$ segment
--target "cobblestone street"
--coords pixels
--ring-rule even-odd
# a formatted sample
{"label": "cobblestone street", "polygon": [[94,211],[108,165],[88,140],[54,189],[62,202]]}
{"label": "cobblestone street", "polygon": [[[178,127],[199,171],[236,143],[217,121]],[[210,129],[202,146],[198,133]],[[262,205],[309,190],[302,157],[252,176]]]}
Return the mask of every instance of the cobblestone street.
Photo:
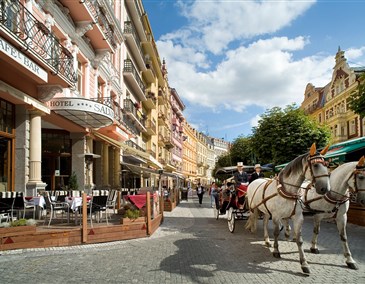
{"label": "cobblestone street", "polygon": [[205,196],[202,207],[198,206],[197,198],[190,198],[188,202],[184,201],[171,213],[166,213],[164,222],[155,234],[149,238],[101,244],[58,248],[9,251],[0,252],[0,283],[147,283],[365,283],[365,228],[351,224],[347,225],[349,243],[354,259],[358,262],[359,270],[350,270],[346,265],[336,227],[333,222],[323,222],[319,239],[320,255],[309,254],[312,226],[312,217],[306,216],[303,230],[304,246],[311,271],[309,277],[301,272],[296,244],[292,242],[286,242],[282,233],[279,248],[281,252],[281,259],[276,259],[272,256],[271,249],[264,246],[261,220],[257,235],[249,233],[243,228],[246,221],[238,221],[234,234],[229,232],[226,219],[215,220],[208,196]]}

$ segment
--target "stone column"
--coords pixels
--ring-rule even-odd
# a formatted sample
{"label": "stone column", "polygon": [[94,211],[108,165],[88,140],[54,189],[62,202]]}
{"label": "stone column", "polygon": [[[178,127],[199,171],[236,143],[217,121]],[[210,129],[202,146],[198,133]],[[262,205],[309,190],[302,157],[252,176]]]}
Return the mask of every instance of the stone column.
{"label": "stone column", "polygon": [[103,181],[103,187],[110,187],[109,178],[109,145],[105,143],[103,143],[103,150],[102,163]]}
{"label": "stone column", "polygon": [[114,176],[113,187],[121,187],[120,181],[121,171],[120,173],[121,168],[120,163],[120,148],[114,148]]}
{"label": "stone column", "polygon": [[46,184],[42,182],[41,175],[41,161],[42,155],[41,122],[41,117],[42,113],[40,111],[32,110],[30,113],[30,131],[29,154],[29,178],[28,182],[26,186],[26,196],[35,196],[39,190],[40,191],[45,190]]}

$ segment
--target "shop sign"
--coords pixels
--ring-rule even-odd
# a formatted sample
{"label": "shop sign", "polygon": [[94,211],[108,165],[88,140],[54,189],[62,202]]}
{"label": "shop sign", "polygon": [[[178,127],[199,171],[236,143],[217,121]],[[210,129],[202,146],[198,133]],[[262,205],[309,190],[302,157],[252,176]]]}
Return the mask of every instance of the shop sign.
{"label": "shop sign", "polygon": [[47,82],[48,78],[48,73],[32,60],[17,49],[1,37],[0,38],[0,52],[6,55],[17,62],[31,72],[44,81]]}
{"label": "shop sign", "polygon": [[54,99],[50,101],[47,103],[50,109],[53,110],[60,110],[79,111],[83,111],[91,113],[99,114],[112,120],[114,119],[114,111],[109,107],[100,103],[91,100],[74,98],[62,98],[58,99]]}

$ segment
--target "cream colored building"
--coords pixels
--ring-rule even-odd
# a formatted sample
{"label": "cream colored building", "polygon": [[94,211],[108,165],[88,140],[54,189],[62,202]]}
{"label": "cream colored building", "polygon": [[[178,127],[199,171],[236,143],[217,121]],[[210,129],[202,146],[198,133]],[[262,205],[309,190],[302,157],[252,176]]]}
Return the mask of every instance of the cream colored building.
{"label": "cream colored building", "polygon": [[333,69],[332,79],[325,87],[316,87],[309,83],[306,88],[303,101],[300,107],[308,114],[320,123],[328,126],[331,131],[332,144],[341,142],[355,138],[364,136],[364,120],[354,113],[349,109],[348,100],[351,94],[357,90],[359,82],[358,81],[360,75],[365,72],[365,68],[350,67],[345,57],[345,52],[339,48],[335,58],[335,65]]}

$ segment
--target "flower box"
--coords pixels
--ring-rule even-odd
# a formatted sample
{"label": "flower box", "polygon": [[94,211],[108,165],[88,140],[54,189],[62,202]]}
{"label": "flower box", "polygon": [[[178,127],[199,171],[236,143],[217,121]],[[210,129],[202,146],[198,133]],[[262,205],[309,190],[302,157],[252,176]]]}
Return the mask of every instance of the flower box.
{"label": "flower box", "polygon": [[124,225],[136,224],[141,223],[145,223],[145,217],[139,217],[135,219],[125,218],[121,218],[121,219],[120,223]]}
{"label": "flower box", "polygon": [[36,232],[36,226],[19,226],[15,227],[12,227],[0,228],[0,238],[7,237],[11,237],[24,235],[35,234]]}

